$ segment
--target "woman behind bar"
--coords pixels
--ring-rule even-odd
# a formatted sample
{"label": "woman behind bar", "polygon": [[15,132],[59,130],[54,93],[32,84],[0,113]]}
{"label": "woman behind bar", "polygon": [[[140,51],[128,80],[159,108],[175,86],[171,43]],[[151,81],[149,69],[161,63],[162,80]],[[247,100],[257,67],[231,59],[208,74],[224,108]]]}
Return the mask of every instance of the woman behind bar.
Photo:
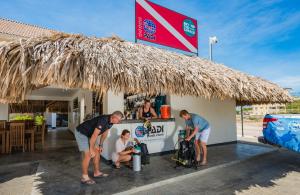
{"label": "woman behind bar", "polygon": [[143,106],[139,108],[138,114],[139,119],[150,119],[157,118],[157,115],[155,111],[151,106],[150,100],[147,100],[147,98],[144,102]]}

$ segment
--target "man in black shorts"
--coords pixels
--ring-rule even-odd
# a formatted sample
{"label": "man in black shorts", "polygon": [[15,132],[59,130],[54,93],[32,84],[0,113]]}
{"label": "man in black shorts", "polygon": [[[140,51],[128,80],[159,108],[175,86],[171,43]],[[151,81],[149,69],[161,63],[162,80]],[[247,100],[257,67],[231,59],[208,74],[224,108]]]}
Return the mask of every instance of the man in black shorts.
{"label": "man in black shorts", "polygon": [[[91,158],[93,158],[94,168],[94,177],[104,177],[108,176],[107,174],[100,172],[100,168],[99,164],[100,160],[100,155],[103,149],[103,143],[107,136],[109,129],[115,124],[119,124],[123,116],[122,112],[116,111],[110,115],[102,115],[86,121],[77,126],[75,132],[75,136],[79,149],[82,153],[82,174],[81,183],[90,185],[95,183],[95,181],[91,179],[88,175],[88,169],[89,163]],[[98,136],[101,136],[99,141]]]}

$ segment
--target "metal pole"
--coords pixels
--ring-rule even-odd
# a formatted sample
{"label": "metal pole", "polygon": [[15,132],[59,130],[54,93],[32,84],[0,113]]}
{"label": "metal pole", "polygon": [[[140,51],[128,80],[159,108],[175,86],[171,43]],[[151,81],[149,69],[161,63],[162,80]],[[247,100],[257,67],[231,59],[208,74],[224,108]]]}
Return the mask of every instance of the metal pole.
{"label": "metal pole", "polygon": [[243,106],[241,106],[241,121],[242,133],[242,137],[244,137],[244,133],[243,120]]}
{"label": "metal pole", "polygon": [[211,62],[212,60],[212,44],[210,40],[209,41],[209,58]]}
{"label": "metal pole", "polygon": [[137,43],[136,32],[136,0],[134,2],[134,13],[135,11],[134,18],[134,26],[135,30],[134,33],[135,43]]}

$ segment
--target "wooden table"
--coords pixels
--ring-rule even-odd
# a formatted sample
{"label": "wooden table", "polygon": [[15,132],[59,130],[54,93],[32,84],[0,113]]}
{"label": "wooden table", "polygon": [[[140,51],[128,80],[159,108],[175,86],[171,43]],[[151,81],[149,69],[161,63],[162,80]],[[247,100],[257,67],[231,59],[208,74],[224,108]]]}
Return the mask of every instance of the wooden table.
{"label": "wooden table", "polygon": [[[10,133],[9,126],[11,122],[6,122],[6,129],[4,130],[0,130],[0,135],[2,135],[2,142],[5,138],[6,140],[4,141],[5,145],[6,146],[2,146],[2,152],[4,149],[4,153],[9,153],[10,147]],[[31,151],[34,151],[34,144],[35,130],[32,125],[31,127],[28,122],[27,120],[27,122],[28,124],[25,123],[25,132],[24,130],[25,135],[28,134],[26,135],[30,134],[31,142],[31,146],[30,146]],[[25,121],[20,121],[23,122]]]}
{"label": "wooden table", "polygon": [[[2,145],[2,153],[4,153],[8,154],[10,149],[10,131],[8,130],[4,130],[6,131],[0,131],[0,134],[2,138],[2,142],[6,144],[4,145]],[[25,134],[30,134],[31,140],[31,145],[30,147],[31,151],[34,151],[34,133],[35,133],[34,129],[27,129],[26,131],[25,129]]]}

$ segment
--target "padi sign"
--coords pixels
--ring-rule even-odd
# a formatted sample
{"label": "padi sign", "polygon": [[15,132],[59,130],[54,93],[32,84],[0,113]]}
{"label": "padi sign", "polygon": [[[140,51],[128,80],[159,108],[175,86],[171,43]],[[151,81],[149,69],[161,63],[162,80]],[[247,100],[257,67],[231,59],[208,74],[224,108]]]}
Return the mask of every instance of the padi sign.
{"label": "padi sign", "polygon": [[198,53],[198,39],[197,20],[174,11],[167,8],[154,3],[148,0],[135,0],[135,36],[136,40],[140,40],[162,45],[169,47],[174,48],[185,51],[194,53]]}
{"label": "padi sign", "polygon": [[134,136],[139,139],[144,140],[161,139],[165,138],[166,137],[166,133],[164,125],[154,125],[149,128],[150,129],[143,127],[145,126],[137,126],[135,129],[135,131]]}

